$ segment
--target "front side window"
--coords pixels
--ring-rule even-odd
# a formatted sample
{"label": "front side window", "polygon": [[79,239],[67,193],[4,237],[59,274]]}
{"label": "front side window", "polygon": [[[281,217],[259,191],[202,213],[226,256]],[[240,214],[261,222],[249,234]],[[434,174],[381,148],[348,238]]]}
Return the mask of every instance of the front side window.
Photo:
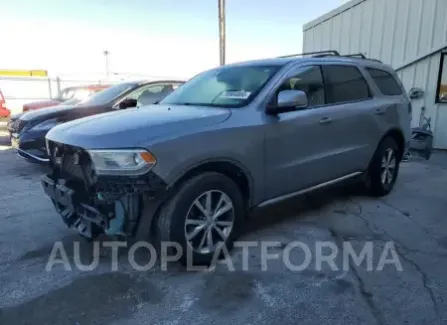
{"label": "front side window", "polygon": [[320,66],[305,66],[307,67],[302,67],[282,84],[278,90],[278,91],[289,90],[298,90],[303,91],[306,93],[308,100],[308,107],[319,106],[325,104],[325,93],[322,73]]}
{"label": "front side window", "polygon": [[65,105],[73,105],[78,103],[86,99],[94,94],[100,90],[82,89],[78,89],[80,90],[77,90],[74,96],[67,100],[62,103]]}
{"label": "front side window", "polygon": [[368,85],[359,70],[355,66],[333,65],[325,65],[322,67],[324,76],[326,95],[326,100],[327,104],[332,104],[349,102],[363,100],[367,99],[371,97]]}
{"label": "front side window", "polygon": [[204,72],[198,75],[189,81],[177,90],[163,99],[160,104],[188,105],[211,106],[236,108],[245,106],[251,102],[267,83],[279,70],[282,66],[260,66],[226,66]]}
{"label": "front side window", "polygon": [[389,96],[400,95],[404,94],[401,88],[393,76],[389,73],[385,71],[371,68],[367,68],[367,70],[378,87],[382,94]]}
{"label": "front side window", "polygon": [[437,98],[437,102],[446,103],[447,103],[447,53],[443,53],[441,57],[441,62],[439,79],[438,86]]}

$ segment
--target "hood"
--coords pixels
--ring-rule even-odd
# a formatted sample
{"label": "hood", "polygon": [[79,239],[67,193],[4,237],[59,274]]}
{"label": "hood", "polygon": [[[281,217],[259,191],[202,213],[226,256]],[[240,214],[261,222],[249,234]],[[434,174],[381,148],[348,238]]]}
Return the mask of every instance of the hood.
{"label": "hood", "polygon": [[195,129],[219,123],[227,119],[231,114],[230,109],[198,106],[164,105],[151,105],[146,107],[119,111],[83,118],[59,125],[52,129],[46,136],[50,140],[87,149],[126,148],[144,146],[146,141],[170,134],[181,133],[191,129]]}
{"label": "hood", "polygon": [[[25,113],[20,117],[22,120],[35,122],[42,121],[52,118],[61,117],[67,117],[71,115],[79,115],[76,113],[82,113],[83,110],[88,109],[92,112],[94,111],[94,106],[76,105],[66,105],[60,104],[62,105],[53,106],[30,111]],[[84,116],[90,115],[86,110]]]}
{"label": "hood", "polygon": [[52,100],[38,101],[24,104],[23,107],[25,109],[29,109],[31,110],[36,109],[53,106],[61,104],[60,103],[60,101],[55,99],[50,99]]}

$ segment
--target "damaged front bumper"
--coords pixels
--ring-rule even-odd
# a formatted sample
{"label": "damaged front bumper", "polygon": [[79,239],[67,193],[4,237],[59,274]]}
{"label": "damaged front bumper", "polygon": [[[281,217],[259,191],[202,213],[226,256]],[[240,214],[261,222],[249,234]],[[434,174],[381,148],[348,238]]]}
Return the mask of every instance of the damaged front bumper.
{"label": "damaged front bumper", "polygon": [[95,179],[95,183],[86,185],[83,181],[58,177],[54,175],[46,175],[41,180],[44,191],[51,199],[56,210],[68,227],[76,229],[81,235],[87,238],[93,238],[102,233],[109,235],[116,235],[124,237],[131,237],[135,235],[146,201],[162,196],[166,188],[166,184],[152,172],[139,177],[109,176],[102,176]]}
{"label": "damaged front bumper", "polygon": [[42,184],[44,191],[51,199],[56,210],[61,216],[63,220],[68,227],[75,228],[83,237],[92,238],[95,236],[94,230],[96,226],[103,229],[107,228],[108,217],[92,206],[82,202],[77,196],[78,196],[75,190],[68,187],[58,180],[56,180],[47,175],[42,178]]}

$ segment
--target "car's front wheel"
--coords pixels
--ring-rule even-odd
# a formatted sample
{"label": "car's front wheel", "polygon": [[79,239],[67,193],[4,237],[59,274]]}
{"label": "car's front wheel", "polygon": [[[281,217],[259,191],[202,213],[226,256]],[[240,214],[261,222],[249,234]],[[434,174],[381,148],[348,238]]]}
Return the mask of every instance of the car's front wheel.
{"label": "car's front wheel", "polygon": [[366,185],[371,195],[378,196],[384,196],[390,193],[394,186],[399,172],[400,154],[398,146],[395,140],[391,137],[387,137],[381,142],[374,155],[370,164],[366,179]]}
{"label": "car's front wheel", "polygon": [[223,251],[224,246],[228,251],[232,248],[235,238],[239,233],[245,217],[245,208],[242,194],[237,185],[229,178],[221,174],[213,172],[207,172],[191,178],[181,185],[171,199],[163,205],[159,215],[158,225],[160,240],[178,243],[182,249],[182,256],[180,260],[184,265],[199,265],[208,264],[218,257]]}

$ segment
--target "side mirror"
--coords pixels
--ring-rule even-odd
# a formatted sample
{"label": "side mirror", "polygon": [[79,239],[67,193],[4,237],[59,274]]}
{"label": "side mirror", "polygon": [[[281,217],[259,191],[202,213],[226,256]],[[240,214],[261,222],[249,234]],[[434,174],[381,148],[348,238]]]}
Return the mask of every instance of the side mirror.
{"label": "side mirror", "polygon": [[136,107],[138,103],[136,99],[127,98],[120,102],[118,106],[119,109],[124,109]]}
{"label": "side mirror", "polygon": [[306,93],[302,91],[296,90],[283,90],[278,93],[277,98],[277,103],[268,107],[267,113],[272,114],[276,114],[294,111],[307,107],[308,101]]}

